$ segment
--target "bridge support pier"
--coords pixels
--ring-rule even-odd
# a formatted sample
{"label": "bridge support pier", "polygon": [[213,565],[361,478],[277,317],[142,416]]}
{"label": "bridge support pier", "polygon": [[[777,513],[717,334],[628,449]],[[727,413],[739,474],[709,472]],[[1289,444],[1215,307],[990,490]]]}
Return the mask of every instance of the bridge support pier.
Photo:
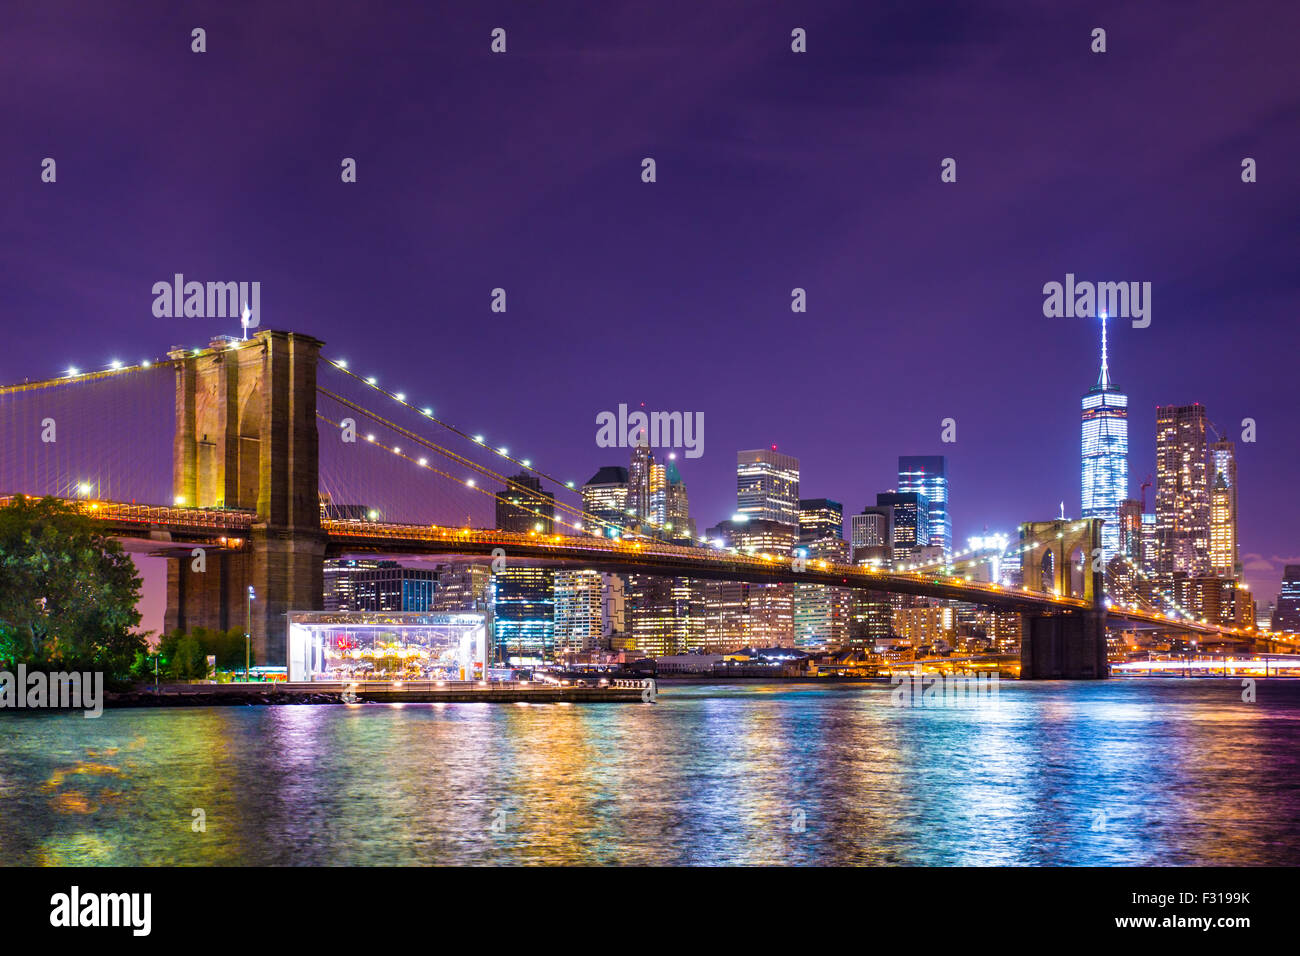
{"label": "bridge support pier", "polygon": [[1066,614],[1022,615],[1021,652],[1021,679],[1099,679],[1108,677],[1106,634],[1106,615],[1104,611],[1085,611]]}
{"label": "bridge support pier", "polygon": [[325,533],[318,532],[254,529],[251,539],[252,552],[250,582],[255,594],[252,604],[252,643],[254,656],[259,663],[276,666],[287,665],[287,612],[291,610],[318,610],[322,609],[324,588],[323,565],[325,553]]}
{"label": "bridge support pier", "polygon": [[[276,666],[287,664],[287,611],[322,609],[325,535],[258,528],[253,530],[247,550],[236,552],[208,551],[204,571],[195,571],[190,555],[169,559],[167,574],[167,602],[164,623],[165,631],[202,627],[213,630],[243,630],[251,624],[251,640],[254,663]],[[253,587],[253,601],[249,603],[249,587]]]}
{"label": "bridge support pier", "polygon": [[245,551],[234,552],[211,549],[207,552],[203,571],[194,571],[194,561],[190,554],[169,558],[167,564],[167,596],[163,631],[170,632],[178,629],[188,631],[196,627],[222,631],[244,626],[243,602],[251,572],[251,555]]}

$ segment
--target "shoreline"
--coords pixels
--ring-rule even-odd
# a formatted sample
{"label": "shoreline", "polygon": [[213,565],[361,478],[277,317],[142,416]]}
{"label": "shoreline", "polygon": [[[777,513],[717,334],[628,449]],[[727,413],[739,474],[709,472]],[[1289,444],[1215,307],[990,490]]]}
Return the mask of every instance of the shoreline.
{"label": "shoreline", "polygon": [[422,703],[636,703],[649,702],[645,686],[640,682],[624,682],[616,686],[595,686],[558,685],[527,682],[501,682],[495,686],[468,680],[464,682],[428,682],[397,684],[385,682],[346,684],[205,684],[130,691],[105,694],[104,708],[130,708],[220,706],[340,705]]}

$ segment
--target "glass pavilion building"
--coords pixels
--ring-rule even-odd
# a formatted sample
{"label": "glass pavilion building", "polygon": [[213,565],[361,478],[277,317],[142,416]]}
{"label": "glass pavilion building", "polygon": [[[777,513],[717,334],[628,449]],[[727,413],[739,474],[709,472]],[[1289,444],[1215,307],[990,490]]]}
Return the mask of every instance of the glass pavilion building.
{"label": "glass pavilion building", "polygon": [[288,616],[288,680],[293,681],[319,681],[342,682],[382,680],[387,681],[469,680],[484,679],[491,652],[490,626],[486,612],[431,613],[391,612],[290,612]]}
{"label": "glass pavilion building", "polygon": [[1128,496],[1127,459],[1128,444],[1127,423],[1127,396],[1110,380],[1108,367],[1106,318],[1102,315],[1101,371],[1097,382],[1082,399],[1082,518],[1103,518],[1104,523],[1101,530],[1103,562],[1107,562],[1120,551],[1120,506]]}

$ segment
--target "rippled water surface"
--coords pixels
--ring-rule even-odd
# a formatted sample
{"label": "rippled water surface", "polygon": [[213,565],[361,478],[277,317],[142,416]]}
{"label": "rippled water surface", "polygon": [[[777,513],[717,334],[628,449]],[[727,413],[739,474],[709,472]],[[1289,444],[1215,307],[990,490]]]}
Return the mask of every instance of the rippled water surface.
{"label": "rippled water surface", "polygon": [[1257,703],[1243,703],[1240,681],[1116,680],[1094,683],[1002,683],[997,708],[894,708],[888,686],[806,684],[663,686],[657,704],[308,706],[108,710],[99,720],[64,714],[0,714],[0,862],[7,864],[380,864],[404,863],[737,864],[1295,864],[1300,862],[1300,682],[1259,682]]}

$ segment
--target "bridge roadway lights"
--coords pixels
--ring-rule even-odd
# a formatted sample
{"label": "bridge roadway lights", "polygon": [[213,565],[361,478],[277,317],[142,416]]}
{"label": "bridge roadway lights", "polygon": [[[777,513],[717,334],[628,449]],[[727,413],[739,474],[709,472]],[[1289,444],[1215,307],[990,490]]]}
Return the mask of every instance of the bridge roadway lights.
{"label": "bridge roadway lights", "polygon": [[1108,677],[1106,634],[1106,614],[1104,609],[1045,615],[1029,614],[1022,615],[1021,650],[1021,679],[1102,679]]}

